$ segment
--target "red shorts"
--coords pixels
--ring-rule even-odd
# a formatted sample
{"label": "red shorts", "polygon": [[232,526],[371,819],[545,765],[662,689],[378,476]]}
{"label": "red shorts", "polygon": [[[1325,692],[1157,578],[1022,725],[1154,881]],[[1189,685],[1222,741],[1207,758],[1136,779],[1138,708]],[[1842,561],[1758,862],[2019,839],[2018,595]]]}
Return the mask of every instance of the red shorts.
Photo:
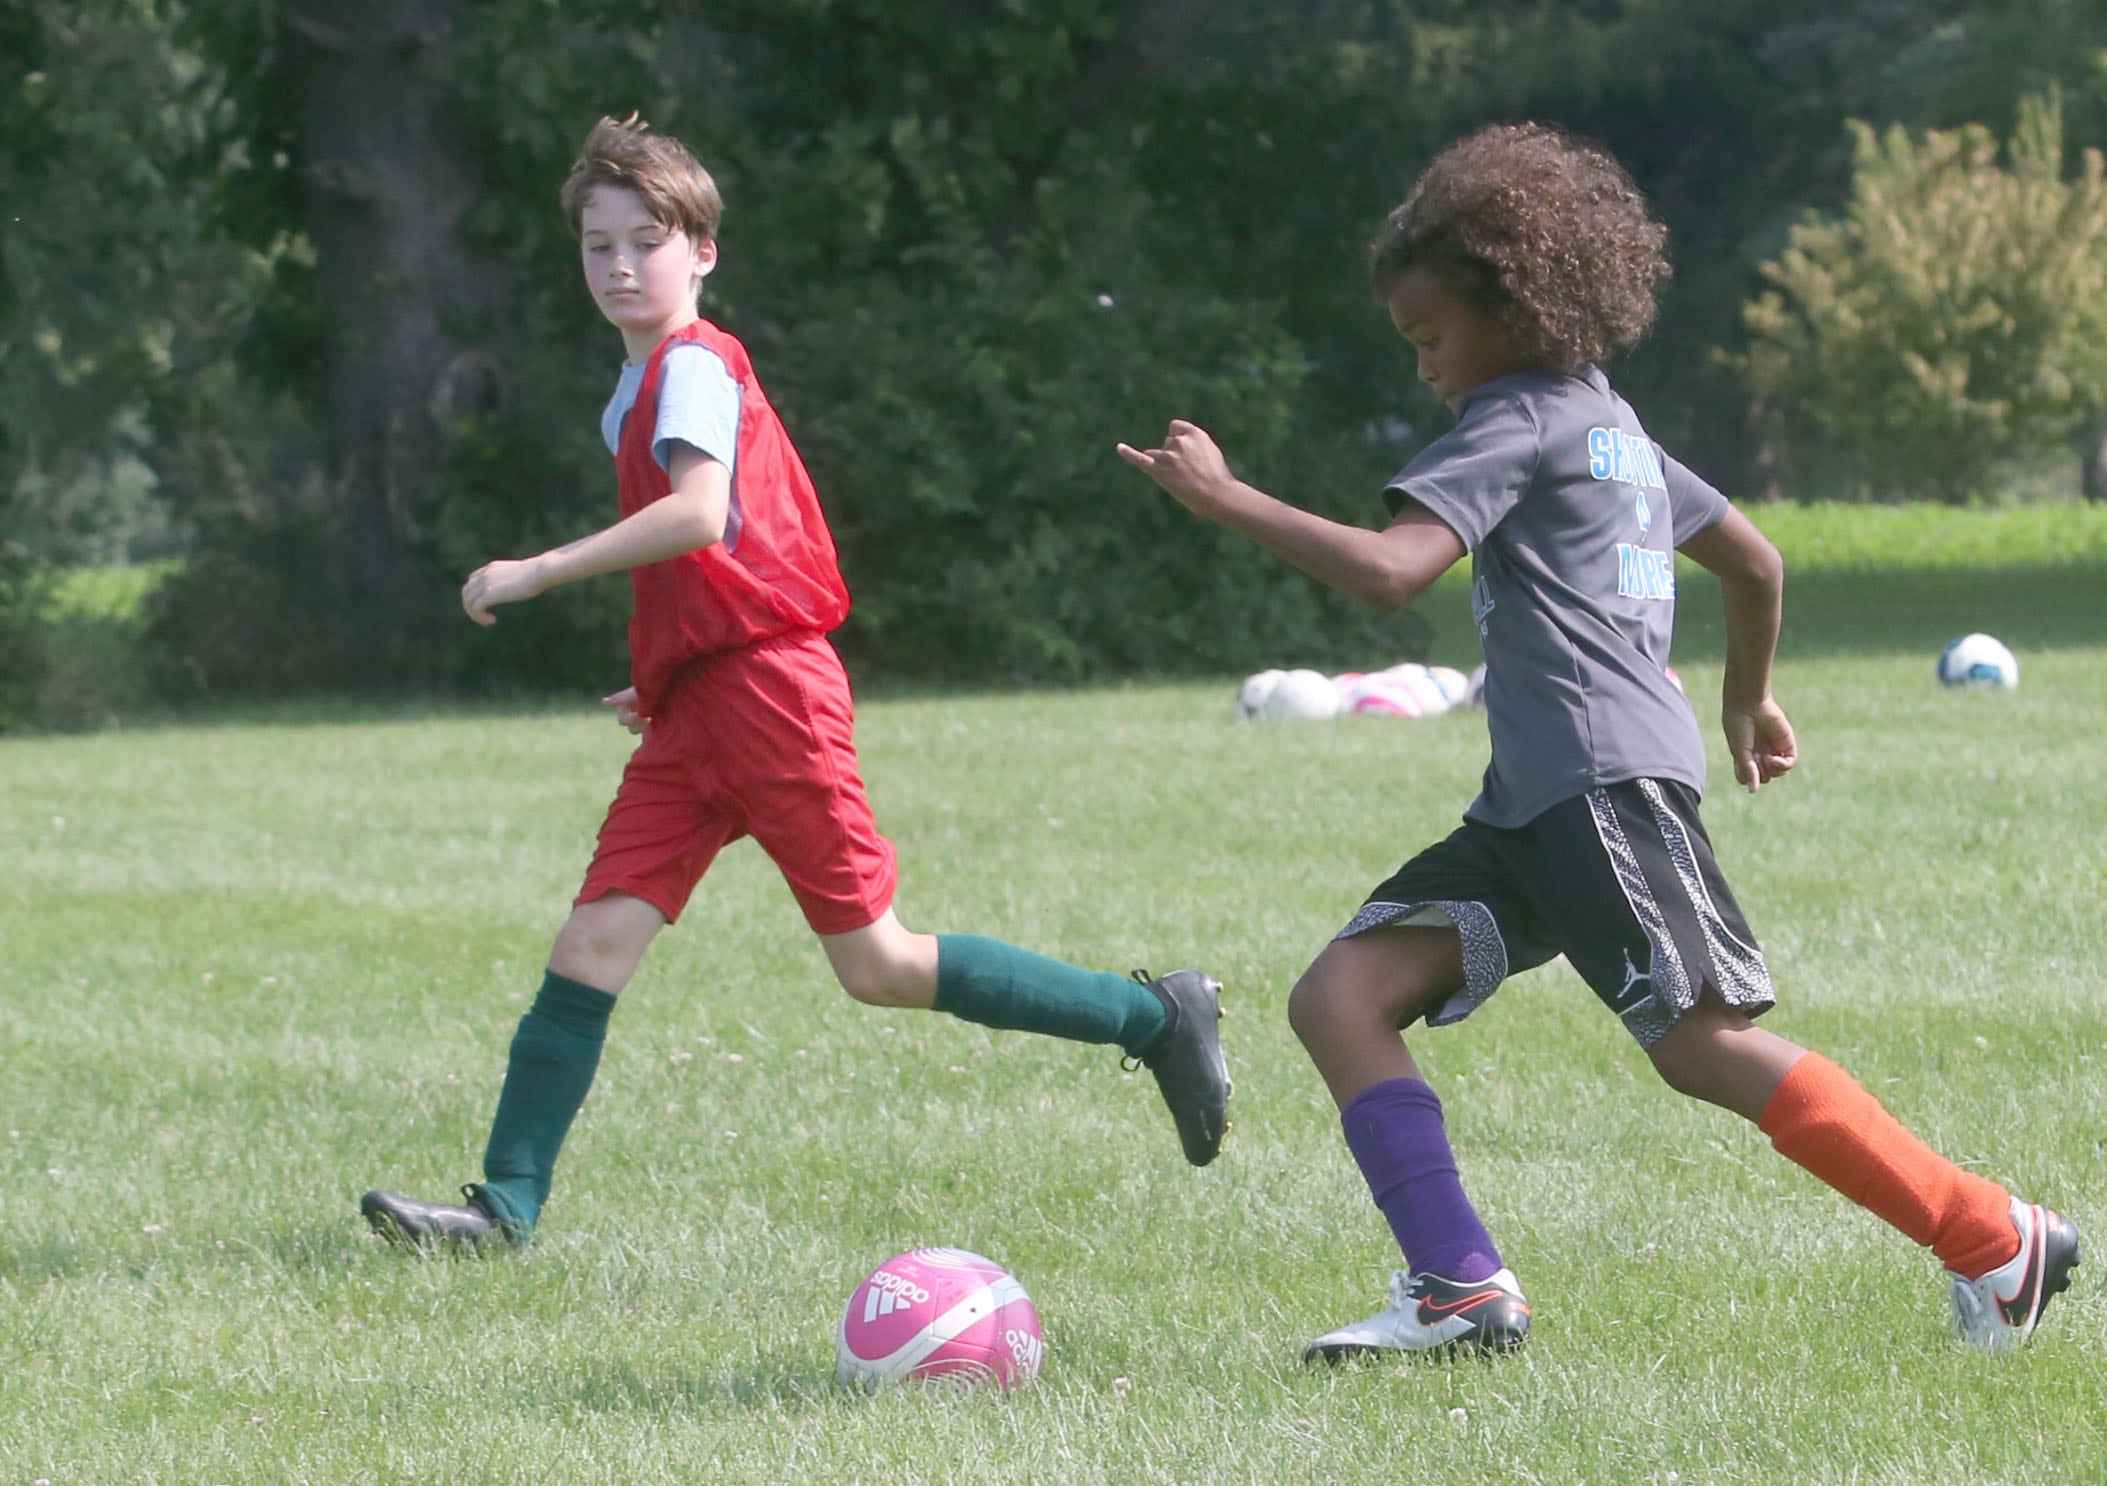
{"label": "red shorts", "polygon": [[833,646],[821,634],[797,633],[697,659],[678,672],[628,763],[576,904],[621,891],[649,903],[673,922],[721,848],[749,833],[777,864],[816,934],[839,934],[869,926],[889,909],[897,880],[895,848],[878,831],[860,778],[853,742],[853,706],[847,679]]}

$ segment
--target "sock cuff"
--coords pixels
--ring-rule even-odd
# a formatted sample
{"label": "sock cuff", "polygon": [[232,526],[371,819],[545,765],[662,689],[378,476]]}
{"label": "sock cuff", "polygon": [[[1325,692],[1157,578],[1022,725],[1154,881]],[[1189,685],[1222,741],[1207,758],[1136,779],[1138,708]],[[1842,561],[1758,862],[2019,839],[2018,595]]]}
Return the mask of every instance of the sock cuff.
{"label": "sock cuff", "polygon": [[933,1002],[933,1010],[955,1014],[966,971],[960,962],[962,958],[970,958],[973,949],[983,942],[977,935],[937,934],[937,984]]}
{"label": "sock cuff", "polygon": [[1442,1117],[1442,1102],[1429,1084],[1420,1079],[1403,1077],[1384,1080],[1370,1086],[1352,1099],[1341,1110],[1341,1123],[1348,1123],[1354,1115],[1374,1116],[1417,1108],[1425,1110],[1437,1119]]}
{"label": "sock cuff", "polygon": [[614,995],[563,976],[552,970],[545,970],[544,978],[531,1010],[548,1016],[568,1030],[588,1036],[603,1036],[618,998]]}
{"label": "sock cuff", "polygon": [[1878,1103],[1852,1076],[1818,1052],[1808,1051],[1794,1063],[1771,1096],[1758,1120],[1759,1129],[1775,1143],[1811,1123],[1849,1121],[1863,1114],[1866,1105]]}
{"label": "sock cuff", "polygon": [[490,1181],[470,1185],[471,1198],[480,1203],[513,1243],[525,1244],[531,1241],[538,1211],[532,1212],[525,1208],[517,1195],[509,1191],[504,1181]]}

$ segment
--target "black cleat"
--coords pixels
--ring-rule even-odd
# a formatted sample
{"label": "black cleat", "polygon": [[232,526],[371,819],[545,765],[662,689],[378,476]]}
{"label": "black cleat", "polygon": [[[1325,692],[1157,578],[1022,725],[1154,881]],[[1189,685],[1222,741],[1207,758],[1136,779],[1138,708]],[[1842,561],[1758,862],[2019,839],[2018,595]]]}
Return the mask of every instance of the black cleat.
{"label": "black cleat", "polygon": [[1194,1166],[1205,1166],[1215,1158],[1230,1127],[1226,1108],[1234,1087],[1219,1040],[1220,983],[1200,970],[1182,970],[1153,980],[1146,971],[1133,971],[1133,979],[1146,986],[1162,1001],[1167,1013],[1167,1026],[1154,1042],[1134,1060],[1151,1071],[1174,1118],[1187,1160]]}
{"label": "black cleat", "polygon": [[361,1199],[359,1208],[373,1229],[397,1245],[422,1252],[443,1251],[473,1254],[492,1244],[511,1244],[513,1238],[498,1220],[478,1186],[469,1185],[462,1188],[465,1205],[434,1203],[386,1191],[369,1191]]}

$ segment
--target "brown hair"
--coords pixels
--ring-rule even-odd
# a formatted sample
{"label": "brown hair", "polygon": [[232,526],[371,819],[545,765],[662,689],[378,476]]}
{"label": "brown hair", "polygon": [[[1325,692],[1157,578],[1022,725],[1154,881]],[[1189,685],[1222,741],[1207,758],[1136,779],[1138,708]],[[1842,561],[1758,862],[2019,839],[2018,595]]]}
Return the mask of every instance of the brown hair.
{"label": "brown hair", "polygon": [[1401,278],[1418,269],[1430,272],[1452,293],[1498,322],[1527,363],[1567,371],[1638,343],[1654,324],[1657,286],[1672,272],[1664,251],[1667,233],[1624,168],[1608,152],[1548,126],[1528,123],[1486,127],[1448,146],[1421,174],[1402,204],[1388,215],[1368,253],[1370,284],[1385,299]]}
{"label": "brown hair", "polygon": [[697,243],[713,241],[722,217],[722,200],[712,176],[686,147],[671,136],[654,133],[636,113],[624,118],[602,117],[590,132],[559,193],[562,210],[574,236],[579,234],[586,202],[596,186],[607,185],[635,191],[652,218],[663,226],[681,231]]}

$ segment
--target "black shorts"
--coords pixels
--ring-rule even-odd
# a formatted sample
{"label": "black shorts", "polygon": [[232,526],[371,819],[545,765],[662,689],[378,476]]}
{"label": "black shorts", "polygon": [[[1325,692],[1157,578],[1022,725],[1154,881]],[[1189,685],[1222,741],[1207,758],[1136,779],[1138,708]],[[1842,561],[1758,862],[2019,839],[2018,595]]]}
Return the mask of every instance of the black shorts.
{"label": "black shorts", "polygon": [[1678,782],[1639,779],[1609,785],[1555,805],[1520,828],[1504,829],[1471,822],[1414,857],[1375,890],[1338,938],[1396,925],[1454,926],[1461,934],[1466,984],[1426,1016],[1430,1027],[1460,1020],[1485,1001],[1508,975],[1563,955],[1644,1047],[1666,1032],[1708,984],[1724,1002],[1754,1017],[1771,1008],[1775,998],[1762,953],[1719,869],[1699,817],[1697,792]]}

